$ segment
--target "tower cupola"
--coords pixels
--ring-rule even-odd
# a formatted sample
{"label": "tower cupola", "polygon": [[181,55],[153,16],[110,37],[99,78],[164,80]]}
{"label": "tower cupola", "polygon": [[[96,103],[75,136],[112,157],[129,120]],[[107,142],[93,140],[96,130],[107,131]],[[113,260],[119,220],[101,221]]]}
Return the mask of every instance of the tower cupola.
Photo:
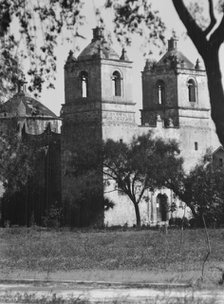
{"label": "tower cupola", "polygon": [[177,42],[179,40],[175,37],[171,37],[168,41],[168,51],[176,51],[177,49]]}
{"label": "tower cupola", "polygon": [[96,58],[107,59],[119,60],[119,56],[118,55],[112,48],[109,42],[107,42],[105,38],[103,33],[104,29],[101,27],[97,27],[93,29],[93,37],[90,44],[89,43],[80,54],[77,59],[82,61],[84,60],[91,59],[95,60]]}
{"label": "tower cupola", "polygon": [[93,29],[93,35],[92,42],[94,42],[100,40],[104,38],[103,32],[103,28],[101,27],[97,27]]}

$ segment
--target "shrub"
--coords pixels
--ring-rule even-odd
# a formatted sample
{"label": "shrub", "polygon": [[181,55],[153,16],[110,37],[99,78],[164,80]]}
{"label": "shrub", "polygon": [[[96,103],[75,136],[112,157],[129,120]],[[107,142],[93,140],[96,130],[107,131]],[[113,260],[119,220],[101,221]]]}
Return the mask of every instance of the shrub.
{"label": "shrub", "polygon": [[171,218],[169,221],[169,226],[179,228],[183,227],[185,228],[189,227],[189,222],[187,218],[185,217],[182,218],[178,217],[176,218]]}
{"label": "shrub", "polygon": [[61,220],[62,214],[62,208],[59,208],[57,203],[55,203],[55,204],[51,206],[49,210],[47,211],[45,216],[42,217],[42,225],[45,227],[49,227],[56,228],[60,227]]}

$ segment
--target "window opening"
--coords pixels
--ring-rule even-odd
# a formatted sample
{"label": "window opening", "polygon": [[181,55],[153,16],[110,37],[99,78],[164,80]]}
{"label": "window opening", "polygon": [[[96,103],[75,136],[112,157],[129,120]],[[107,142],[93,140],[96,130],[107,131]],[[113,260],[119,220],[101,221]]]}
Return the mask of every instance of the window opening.
{"label": "window opening", "polygon": [[219,158],[219,166],[222,167],[223,167],[223,159],[221,158]]}
{"label": "window opening", "polygon": [[188,94],[189,102],[195,102],[196,100],[196,88],[195,83],[191,78],[188,82]]}
{"label": "window opening", "polygon": [[113,86],[113,96],[121,96],[121,77],[119,72],[117,71],[115,71],[112,76]]}
{"label": "window opening", "polygon": [[86,72],[82,72],[81,75],[81,91],[82,89],[81,93],[83,98],[89,97],[88,96],[88,74]]}
{"label": "window opening", "polygon": [[168,198],[166,194],[158,194],[157,199],[157,205],[156,203],[157,209],[157,221],[167,221],[168,217]]}
{"label": "window opening", "polygon": [[199,150],[198,149],[198,142],[195,142],[194,145],[195,151]]}
{"label": "window opening", "polygon": [[157,84],[157,89],[158,103],[160,104],[164,104],[165,102],[165,86],[163,81],[159,81]]}

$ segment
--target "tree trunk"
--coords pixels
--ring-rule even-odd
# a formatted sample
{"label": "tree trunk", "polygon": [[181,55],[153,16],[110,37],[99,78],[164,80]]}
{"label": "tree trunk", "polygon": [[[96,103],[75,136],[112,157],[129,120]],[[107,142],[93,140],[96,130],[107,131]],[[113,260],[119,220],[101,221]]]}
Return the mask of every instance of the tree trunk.
{"label": "tree trunk", "polygon": [[141,227],[141,219],[140,215],[139,206],[137,203],[134,203],[136,216],[136,227],[139,227],[137,228]]}
{"label": "tree trunk", "polygon": [[219,61],[218,50],[214,50],[211,46],[208,53],[209,54],[204,57],[204,61],[206,69],[208,82],[208,86],[211,106],[211,115],[216,127],[216,131],[219,139],[222,145],[224,146],[224,95],[222,81],[222,76],[221,74]]}
{"label": "tree trunk", "polygon": [[[198,25],[195,20],[190,13],[185,4],[183,0],[172,0],[174,6],[178,15],[185,26],[187,30],[188,34],[204,61],[206,69],[208,80],[208,85],[211,107],[211,115],[216,127],[216,130],[219,140],[224,147],[224,95],[219,60],[219,50],[220,46],[223,42],[223,34],[224,20],[223,17],[218,27],[214,30],[214,26],[209,30],[207,34]],[[209,38],[205,37],[210,33],[211,34]],[[210,10],[210,17],[212,17]],[[214,31],[212,33],[212,28]]]}

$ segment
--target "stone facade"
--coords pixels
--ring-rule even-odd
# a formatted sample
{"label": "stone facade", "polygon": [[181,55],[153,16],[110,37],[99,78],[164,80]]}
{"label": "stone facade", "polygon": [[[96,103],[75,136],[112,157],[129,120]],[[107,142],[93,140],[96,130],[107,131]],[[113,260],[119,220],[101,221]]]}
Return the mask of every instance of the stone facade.
{"label": "stone facade", "polygon": [[[130,76],[131,64],[124,51],[120,57],[105,43],[100,27],[93,30],[93,38],[91,43],[81,53],[77,59],[70,53],[65,66],[65,103],[62,109],[62,194],[62,199],[65,206],[66,222],[76,226],[97,224],[102,226],[104,222],[103,174],[100,174],[98,168],[101,164],[99,147],[104,139],[108,138],[119,139],[129,136],[133,137],[135,126],[135,117],[134,104],[132,100],[131,88],[132,84]],[[87,149],[94,151],[92,161],[95,164],[83,165],[87,169],[79,168],[81,161],[82,152]],[[94,184],[98,185],[94,190],[91,186],[92,180],[94,174]],[[88,169],[91,168],[91,175]]]}
{"label": "stone facade", "polygon": [[[77,158],[83,148],[94,150],[94,143],[108,139],[130,141],[134,135],[139,135],[153,130],[154,135],[167,139],[175,139],[179,142],[182,155],[185,161],[185,169],[190,170],[206,151],[209,147],[216,148],[220,146],[210,116],[210,108],[207,87],[206,73],[198,61],[194,66],[177,48],[177,42],[175,38],[170,38],[167,53],[156,63],[147,62],[142,75],[143,99],[143,107],[141,111],[141,126],[137,126],[135,119],[134,103],[132,99],[132,89],[131,71],[132,65],[123,49],[122,55],[118,56],[104,41],[101,29],[94,29],[92,42],[83,50],[77,59],[70,53],[65,66],[65,103],[62,110],[63,125],[62,130],[62,198],[67,206],[75,205],[74,189],[80,186],[74,173],[79,171],[74,167],[74,172],[66,177],[66,170],[71,170],[71,159]],[[140,207],[143,223],[147,225],[154,225],[160,222],[165,222],[172,216],[188,216],[189,212],[169,189],[163,189],[153,194],[148,192],[148,199],[142,202]],[[89,204],[102,215],[100,219],[100,224],[110,225],[127,225],[132,226],[135,222],[134,208],[127,198],[118,191],[112,192],[103,188],[103,176],[96,176],[97,183],[102,185],[99,194],[108,193],[104,195],[115,202],[115,207],[103,213],[103,204],[96,206],[96,201],[89,198]],[[73,211],[68,207],[68,214],[82,213],[79,206]],[[176,207],[172,214],[169,210],[173,203]],[[85,223],[91,224],[91,213]],[[73,225],[81,224],[79,220]]]}
{"label": "stone facade", "polygon": [[[143,92],[143,109],[141,112],[142,125],[151,127],[156,133],[164,138],[175,138],[180,144],[181,153],[185,160],[185,169],[189,170],[205,152],[208,147],[216,148],[220,145],[211,120],[210,106],[207,85],[207,79],[205,70],[200,65],[198,59],[194,66],[177,48],[177,42],[175,38],[170,38],[168,50],[158,63],[151,65],[147,63],[142,74]],[[174,128],[178,131],[169,130]]]}

